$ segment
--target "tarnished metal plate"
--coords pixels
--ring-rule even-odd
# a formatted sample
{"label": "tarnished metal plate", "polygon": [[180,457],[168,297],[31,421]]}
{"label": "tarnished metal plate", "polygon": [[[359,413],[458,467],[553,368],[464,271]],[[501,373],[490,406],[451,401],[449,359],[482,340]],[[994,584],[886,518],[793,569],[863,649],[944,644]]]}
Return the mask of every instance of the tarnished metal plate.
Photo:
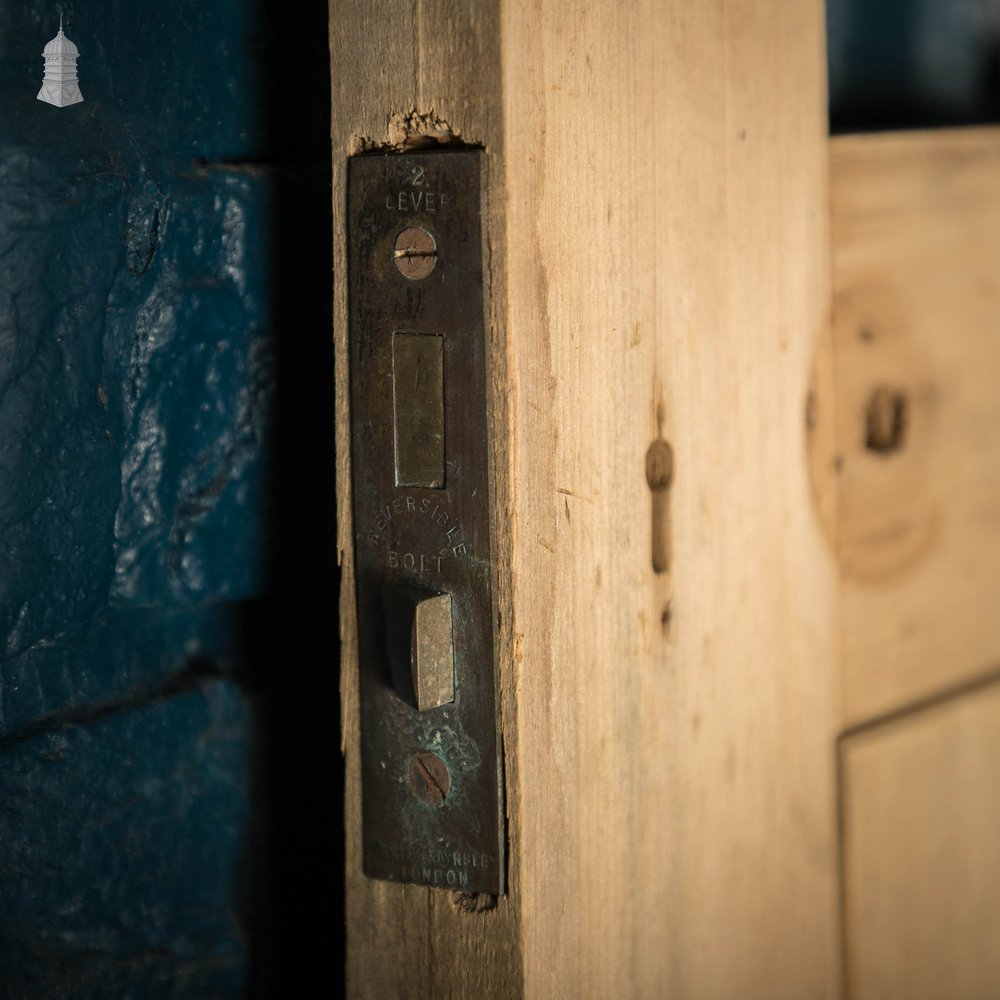
{"label": "tarnished metal plate", "polygon": [[[372,877],[492,894],[504,892],[502,779],[493,621],[491,499],[487,443],[487,361],[483,275],[483,152],[465,150],[397,155],[364,155],[351,160],[349,172],[349,255],[352,463],[360,671],[364,871]],[[392,618],[404,593],[411,609],[420,595],[450,594],[455,699],[420,712],[406,671],[392,665],[399,656],[399,622]],[[413,656],[447,640],[413,634]],[[438,617],[411,615],[407,622],[424,621],[433,629]],[[445,693],[422,704],[447,698],[447,677],[434,681]]]}

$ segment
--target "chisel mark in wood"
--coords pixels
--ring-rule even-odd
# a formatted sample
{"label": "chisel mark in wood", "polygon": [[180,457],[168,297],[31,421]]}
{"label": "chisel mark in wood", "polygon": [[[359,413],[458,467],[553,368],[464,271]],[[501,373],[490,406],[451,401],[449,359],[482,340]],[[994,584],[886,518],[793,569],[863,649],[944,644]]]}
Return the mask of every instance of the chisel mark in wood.
{"label": "chisel mark in wood", "polygon": [[457,910],[467,913],[481,913],[497,908],[497,896],[484,893],[461,891],[452,893],[452,903]]}
{"label": "chisel mark in wood", "polygon": [[478,144],[463,141],[459,131],[452,128],[448,122],[436,114],[433,108],[426,112],[419,112],[414,106],[405,112],[393,111],[387,118],[386,137],[382,140],[356,134],[351,137],[349,148],[349,156],[369,152],[406,152],[431,148],[473,146]]}
{"label": "chisel mark in wood", "polygon": [[662,633],[665,638],[669,636],[672,617],[672,605],[669,600],[662,608],[660,619]]}
{"label": "chisel mark in wood", "polygon": [[579,494],[565,488],[556,487],[554,492],[581,500],[585,502],[593,504],[594,500],[593,499]]}
{"label": "chisel mark in wood", "polygon": [[670,567],[670,516],[669,491],[673,474],[673,456],[671,446],[663,439],[657,439],[650,446],[646,454],[646,478],[652,497],[652,515],[651,552],[653,569],[657,573],[667,572]]}

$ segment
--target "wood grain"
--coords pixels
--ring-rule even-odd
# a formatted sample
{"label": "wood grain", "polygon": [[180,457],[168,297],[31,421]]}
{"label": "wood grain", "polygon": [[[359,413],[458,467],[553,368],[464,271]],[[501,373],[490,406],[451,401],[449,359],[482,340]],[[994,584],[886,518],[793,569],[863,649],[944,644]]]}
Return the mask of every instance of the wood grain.
{"label": "wood grain", "polygon": [[1000,995],[1000,783],[996,780],[1000,751],[1000,683],[995,682],[848,737],[843,743],[844,852],[847,976],[850,1000],[905,997],[909,1000],[979,1000]]}
{"label": "wood grain", "polygon": [[[818,0],[623,3],[510,0],[475,4],[382,2],[331,5],[340,541],[343,552],[344,742],[348,765],[348,985],[353,996],[802,998],[835,996],[838,984],[834,736],[837,717],[836,567],[810,500],[805,428],[810,369],[828,311],[827,154],[823,9]],[[494,357],[493,426],[498,494],[501,681],[511,843],[511,892],[490,915],[455,915],[443,893],[367,882],[360,874],[356,688],[349,479],[343,212],[345,158],[363,136],[385,136],[389,114],[412,107],[434,113],[487,151],[491,174],[490,234]],[[644,463],[649,445],[661,437],[673,447],[668,573],[652,567],[652,502]]]}
{"label": "wood grain", "polygon": [[[500,101],[499,4],[487,2],[471,4],[456,1],[331,0],[331,31],[334,288],[334,326],[337,400],[338,534],[343,569],[341,603],[342,737],[346,763],[346,849],[347,989],[349,996],[378,998],[517,997],[522,992],[516,863],[510,867],[510,891],[494,911],[472,914],[456,910],[450,893],[371,880],[362,876],[358,739],[356,615],[354,603],[347,334],[346,171],[348,157],[367,144],[402,143],[417,130],[444,132],[444,124],[463,141],[486,146],[495,196],[486,221],[492,252],[491,337],[502,339],[504,298],[500,257],[503,251],[503,136]],[[496,346],[493,375],[499,386],[506,380],[502,342]],[[497,640],[508,649],[501,662],[511,662],[509,613]],[[494,423],[504,425],[503,394],[495,392]],[[496,484],[501,510],[506,504],[502,462]],[[506,712],[505,735],[512,739],[515,718]],[[423,118],[408,130],[405,120],[413,110]],[[509,705],[509,677],[502,676],[504,697]],[[512,781],[508,794],[516,795],[517,783]],[[510,600],[501,593],[501,610]],[[501,566],[506,550],[501,539]],[[502,430],[494,438],[505,441]]]}
{"label": "wood grain", "polygon": [[[505,5],[504,88],[508,191],[508,312],[511,346],[518,755],[524,769],[518,817],[525,991],[536,997],[815,997],[835,994],[837,961],[832,746],[836,713],[835,570],[810,507],[804,440],[807,377],[827,309],[826,138],[822,4],[662,3],[648,5],[563,3]],[[652,573],[650,503],[643,458],[661,433],[673,446],[671,573]]]}
{"label": "wood grain", "polygon": [[[1000,450],[1000,337],[1000,128],[835,138],[831,150],[836,446],[839,461],[838,550],[844,574],[842,614],[846,722],[851,725],[980,675],[1000,662]],[[870,409],[878,392],[897,397],[904,407],[901,439],[896,450],[878,451],[865,446]]]}

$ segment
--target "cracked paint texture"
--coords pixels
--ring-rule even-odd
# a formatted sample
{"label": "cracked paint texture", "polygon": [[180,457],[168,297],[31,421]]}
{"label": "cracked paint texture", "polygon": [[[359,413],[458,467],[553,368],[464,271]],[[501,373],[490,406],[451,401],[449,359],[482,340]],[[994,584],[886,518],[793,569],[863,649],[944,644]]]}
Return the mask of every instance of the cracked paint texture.
{"label": "cracked paint texture", "polygon": [[[232,863],[220,872],[219,843],[239,844],[247,816],[244,762],[247,751],[245,707],[232,685],[214,681],[171,699],[46,732],[5,748],[0,773],[0,896],[4,901],[4,922],[0,937],[1,995],[13,999],[46,997],[239,997],[245,977],[240,926],[233,913]],[[71,787],[88,789],[86,795],[67,796]]]}
{"label": "cracked paint texture", "polygon": [[[23,77],[38,70],[46,28],[42,15],[7,4],[0,27],[5,55],[16,47],[20,58],[7,64],[0,109],[0,423],[0,692],[0,738],[42,715],[113,698],[196,657],[227,658],[226,605],[260,592],[265,510],[264,473],[272,373],[265,271],[270,182],[266,171],[204,166],[195,157],[251,156],[255,120],[251,99],[232,102],[237,77],[253,97],[252,52],[236,53],[243,4],[218,3],[170,8],[105,3],[66,28],[80,47],[85,104],[62,110],[36,102]],[[148,61],[134,43],[154,22],[158,39]]]}
{"label": "cracked paint texture", "polygon": [[[256,106],[261,40],[257,5],[229,0],[64,3],[67,35],[78,45],[82,104],[60,109],[37,101],[42,47],[59,25],[52,3],[0,0],[0,566],[0,898],[0,994],[7,996],[215,997],[240,995],[245,957],[239,894],[248,802],[250,711],[228,675],[237,667],[239,606],[263,590],[267,464],[273,370],[266,273],[273,177],[260,163],[267,140]],[[181,694],[172,679],[199,675],[214,677]]]}

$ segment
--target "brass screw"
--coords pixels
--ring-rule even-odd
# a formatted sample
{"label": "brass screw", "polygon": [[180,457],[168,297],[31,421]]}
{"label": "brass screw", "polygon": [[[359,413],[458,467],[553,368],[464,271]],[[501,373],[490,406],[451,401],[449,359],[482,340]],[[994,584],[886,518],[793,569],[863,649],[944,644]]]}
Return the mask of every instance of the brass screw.
{"label": "brass screw", "polygon": [[409,775],[409,783],[411,790],[418,798],[432,806],[440,806],[450,790],[451,780],[446,766],[436,754],[426,751],[417,755],[411,763]]}
{"label": "brass screw", "polygon": [[428,277],[436,267],[437,259],[437,250],[436,243],[432,235],[424,229],[416,227],[410,227],[401,231],[396,238],[393,255],[396,266],[402,275],[411,280],[418,280]]}

